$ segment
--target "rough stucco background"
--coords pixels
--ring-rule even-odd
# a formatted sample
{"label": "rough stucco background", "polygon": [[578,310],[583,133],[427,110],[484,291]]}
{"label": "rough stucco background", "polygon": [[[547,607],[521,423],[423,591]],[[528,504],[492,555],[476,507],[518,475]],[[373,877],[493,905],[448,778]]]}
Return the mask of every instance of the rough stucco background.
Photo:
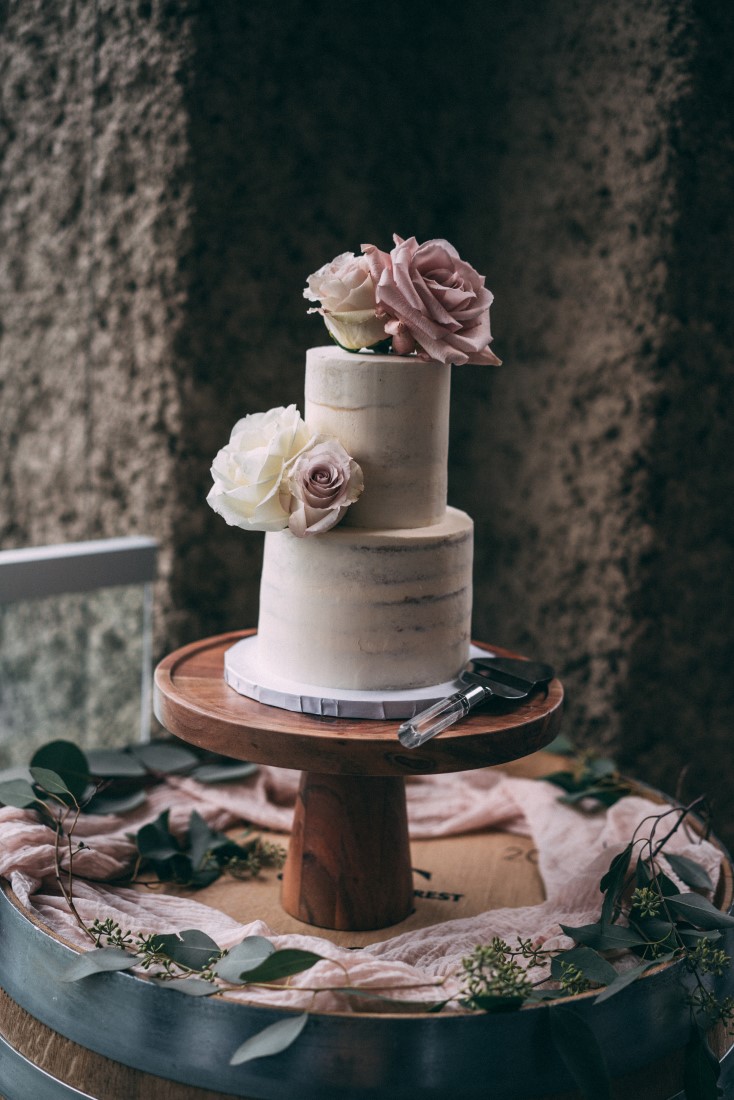
{"label": "rough stucco background", "polygon": [[[3,114],[0,289],[0,539],[3,547],[132,533],[155,534],[163,548],[157,606],[157,650],[256,621],[260,539],[230,530],[204,505],[210,460],[241,414],[301,399],[305,348],[326,338],[300,296],[306,275],[331,257],[366,240],[387,248],[392,233],[447,237],[484,273],[496,296],[492,326],[503,368],[454,370],[450,498],[477,521],[475,634],[555,662],[569,691],[566,732],[577,741],[613,749],[629,769],[671,790],[683,764],[692,763],[687,786],[717,795],[723,832],[734,766],[728,747],[734,709],[731,392],[732,7],[726,2],[542,0],[535,4],[470,2],[450,9],[406,3],[362,10],[332,3],[265,5],[117,0],[18,0],[0,5]],[[105,612],[102,638],[111,651],[124,643],[124,628]],[[78,655],[92,644],[82,613],[69,610]],[[4,617],[2,650],[13,655],[22,624]],[[59,633],[57,683],[67,683],[70,662]]]}

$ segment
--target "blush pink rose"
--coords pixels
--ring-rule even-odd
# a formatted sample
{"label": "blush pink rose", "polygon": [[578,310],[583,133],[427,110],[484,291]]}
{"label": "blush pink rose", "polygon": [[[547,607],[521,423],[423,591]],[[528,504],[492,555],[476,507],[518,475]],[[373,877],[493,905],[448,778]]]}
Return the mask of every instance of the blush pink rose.
{"label": "blush pink rose", "polygon": [[330,529],[341,519],[348,506],[357,500],[364,487],[362,470],[338,441],[331,439],[321,440],[300,454],[291,465],[288,477],[288,486],[291,496],[291,509],[288,526],[292,533],[298,537],[320,534]]}
{"label": "blush pink rose", "polygon": [[460,365],[468,362],[499,365],[500,361],[488,347],[491,341],[489,309],[494,297],[485,286],[485,278],[461,258],[450,243],[442,239],[430,240],[419,246],[414,236],[406,240],[394,235],[395,248],[388,254],[369,244],[362,246],[374,282],[378,316],[386,317],[385,331],[391,335],[393,350],[398,354],[406,355],[416,351],[420,359]]}

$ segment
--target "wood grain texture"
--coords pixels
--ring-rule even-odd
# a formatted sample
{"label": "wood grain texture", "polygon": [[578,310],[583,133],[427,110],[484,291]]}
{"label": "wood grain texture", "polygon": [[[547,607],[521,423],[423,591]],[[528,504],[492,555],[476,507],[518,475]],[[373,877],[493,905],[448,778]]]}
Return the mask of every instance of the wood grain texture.
{"label": "wood grain texture", "polygon": [[[516,907],[541,904],[545,895],[537,864],[537,851],[531,838],[490,830],[482,832],[412,841],[410,846],[412,870],[412,904],[408,915],[398,923],[369,931],[319,929],[316,934],[339,946],[351,949],[390,940],[396,936],[447,921],[474,917],[491,908]],[[226,875],[192,895],[186,888],[166,887],[173,893],[195,899],[224,913],[243,924],[252,920],[255,913],[275,935],[291,934],[314,935],[314,927],[290,914],[281,903],[281,883],[278,875],[266,871],[256,878],[242,881]],[[283,845],[289,842],[282,834],[258,832],[264,841]],[[241,830],[232,830],[233,839],[241,838]],[[361,1011],[373,1005],[355,1005]]]}
{"label": "wood grain texture", "polygon": [[236,692],[224,680],[224,652],[244,635],[240,632],[201,641],[174,652],[156,668],[156,715],[170,732],[186,741],[229,756],[303,771],[283,888],[283,906],[293,917],[319,927],[357,932],[390,926],[406,918],[412,909],[411,876],[403,775],[466,770],[525,756],[549,742],[559,728],[563,691],[556,679],[546,692],[538,692],[522,705],[501,712],[473,714],[444,735],[417,750],[405,751],[397,740],[397,722],[318,718],[263,705]]}
{"label": "wood grain texture", "polygon": [[[155,674],[155,713],[165,728],[181,740],[239,759],[326,774],[378,776],[444,773],[500,764],[539,750],[552,740],[560,726],[564,690],[559,680],[553,680],[545,692],[539,691],[522,705],[502,710],[481,709],[417,750],[404,750],[397,740],[397,722],[322,717],[300,714],[265,705],[238,694],[224,681],[223,664],[225,650],[254,630],[227,634],[199,641],[173,652],[160,663]],[[492,651],[507,656],[507,651],[492,646]]]}
{"label": "wood grain texture", "polygon": [[363,931],[388,927],[405,919],[413,909],[413,891],[404,782],[401,777],[370,777],[326,775],[303,772],[301,779],[283,882],[282,901],[286,912],[311,925],[336,930]]}

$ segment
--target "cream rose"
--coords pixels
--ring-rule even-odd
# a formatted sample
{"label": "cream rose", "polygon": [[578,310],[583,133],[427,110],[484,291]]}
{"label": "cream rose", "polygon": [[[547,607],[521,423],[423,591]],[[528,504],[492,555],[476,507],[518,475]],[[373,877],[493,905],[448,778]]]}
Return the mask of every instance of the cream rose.
{"label": "cream rose", "polygon": [[355,257],[353,253],[343,253],[308,277],[304,297],[322,305],[309,311],[321,314],[330,333],[338,344],[348,350],[357,350],[375,345],[386,338],[385,321],[376,316],[375,286],[365,256]]}
{"label": "cream rose", "polygon": [[419,358],[459,365],[467,362],[499,365],[500,361],[488,347],[491,341],[489,309],[494,297],[485,286],[485,279],[470,265],[461,259],[453,245],[442,239],[430,240],[419,246],[414,236],[405,241],[395,234],[395,248],[388,254],[369,244],[362,245],[376,289],[377,313],[385,319],[385,331],[393,337],[393,350],[402,356],[416,351]]}
{"label": "cream rose", "polygon": [[287,482],[291,497],[291,512],[288,525],[292,533],[298,537],[323,533],[339,522],[348,506],[357,500],[364,487],[362,470],[337,440],[320,438],[315,445],[304,450],[290,465]]}
{"label": "cream rose", "polygon": [[229,443],[218,452],[211,469],[214,484],[207,497],[208,504],[231,525],[258,531],[277,531],[288,527],[290,512],[290,495],[284,484],[288,466],[315,438],[308,430],[294,404],[247,416],[237,422],[232,431]]}

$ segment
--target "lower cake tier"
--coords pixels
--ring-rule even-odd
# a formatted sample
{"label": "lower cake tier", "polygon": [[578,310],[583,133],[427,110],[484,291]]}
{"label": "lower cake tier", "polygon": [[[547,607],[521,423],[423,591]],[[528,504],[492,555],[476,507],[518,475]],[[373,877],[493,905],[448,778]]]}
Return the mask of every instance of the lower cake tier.
{"label": "lower cake tier", "polygon": [[266,534],[258,627],[258,664],[289,678],[322,687],[376,690],[398,690],[435,685],[456,677],[469,657],[472,599],[473,523],[467,514],[449,507],[442,522],[427,527],[392,530],[337,527],[320,536],[297,538],[287,531]]}

